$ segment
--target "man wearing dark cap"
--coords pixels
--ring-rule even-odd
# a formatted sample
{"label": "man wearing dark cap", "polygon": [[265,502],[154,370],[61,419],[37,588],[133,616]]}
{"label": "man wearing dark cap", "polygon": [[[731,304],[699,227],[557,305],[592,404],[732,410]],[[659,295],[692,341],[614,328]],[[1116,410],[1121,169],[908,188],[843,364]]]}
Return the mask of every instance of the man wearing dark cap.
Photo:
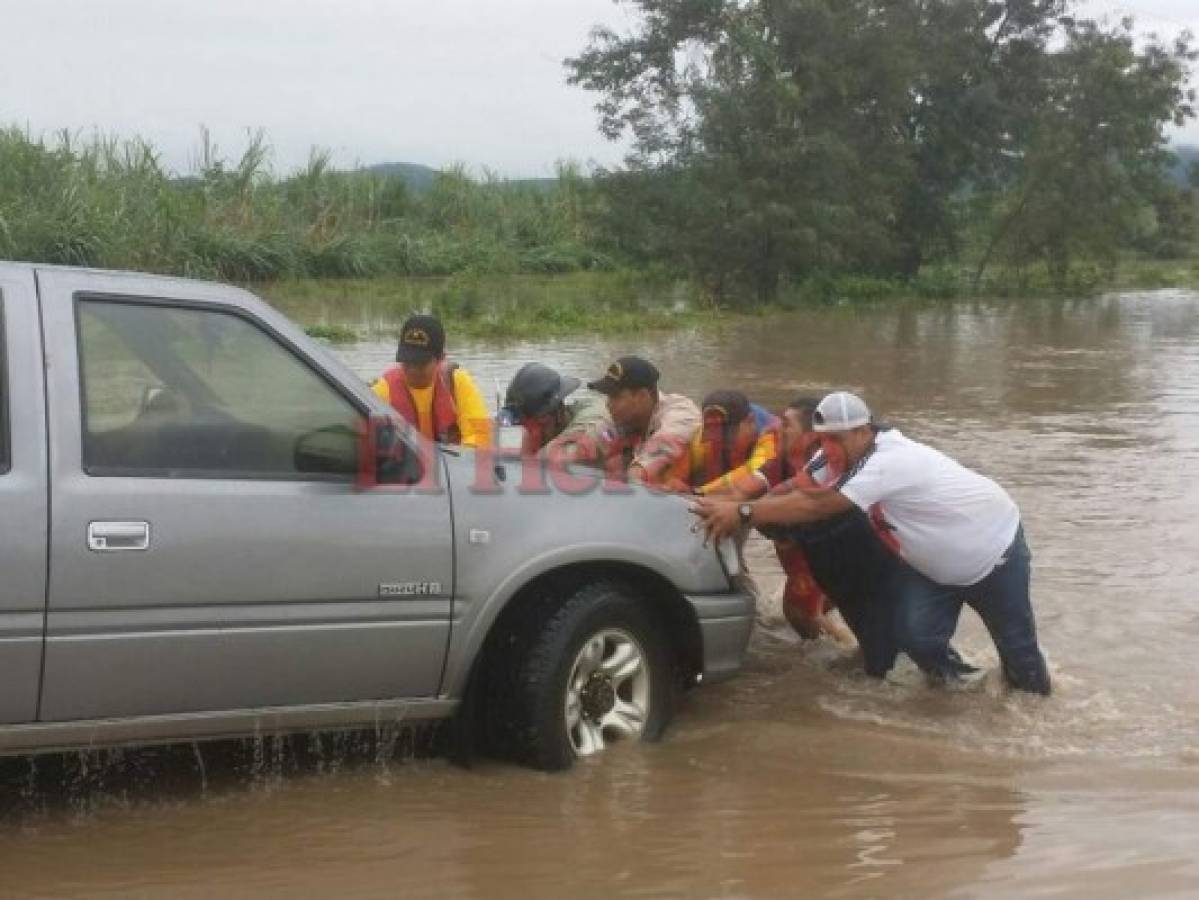
{"label": "man wearing dark cap", "polygon": [[502,416],[506,421],[523,426],[522,454],[529,455],[572,443],[594,452],[602,438],[613,429],[603,397],[591,391],[576,394],[582,382],[576,377],[561,374],[540,363],[532,362],[521,367],[511,381],[506,392]]}
{"label": "man wearing dark cap", "polygon": [[690,442],[701,423],[700,411],[691,400],[681,395],[662,393],[658,390],[659,372],[653,364],[638,356],[624,356],[612,363],[602,377],[588,383],[588,387],[606,396],[608,410],[614,425],[614,433],[609,437],[605,451],[609,472],[618,471],[629,480],[661,485],[670,477],[671,471],[686,456]]}
{"label": "man wearing dark cap", "polygon": [[491,438],[490,418],[480,392],[468,372],[445,358],[445,332],[439,320],[432,315],[413,315],[402,324],[396,357],[397,364],[390,367],[372,385],[373,390],[429,439],[437,442],[478,448],[489,446]]}

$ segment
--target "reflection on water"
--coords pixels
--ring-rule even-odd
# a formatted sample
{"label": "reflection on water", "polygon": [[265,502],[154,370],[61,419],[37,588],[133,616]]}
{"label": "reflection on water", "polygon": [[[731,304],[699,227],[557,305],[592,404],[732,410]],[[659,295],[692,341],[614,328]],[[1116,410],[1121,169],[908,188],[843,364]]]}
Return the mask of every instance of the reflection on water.
{"label": "reflection on water", "polygon": [[[994,774],[948,779],[934,771],[947,760],[939,754],[897,761],[864,734],[859,759],[836,761],[830,739],[796,740],[802,729],[762,721],[754,732],[687,730],[665,745],[622,752],[604,765],[585,765],[561,778],[492,765],[464,773],[435,762],[414,762],[388,775],[374,769],[301,778],[190,802],[98,813],[77,824],[44,825],[5,837],[5,883],[58,896],[121,896],[166,890],[173,896],[284,896],[301,888],[304,895],[522,897],[601,896],[781,896],[816,888],[829,895],[922,890],[941,892],[977,880],[990,863],[1018,851],[1024,798]],[[704,749],[715,738],[725,745],[722,759]],[[874,773],[838,771],[868,763]],[[935,872],[921,864],[936,857]]]}
{"label": "reflection on water", "polygon": [[[120,777],[163,788],[125,792],[129,803],[38,802],[54,788],[31,787],[25,808],[0,841],[0,895],[87,896],[1186,896],[1199,890],[1199,693],[1189,659],[1199,641],[1199,294],[1172,291],[1092,299],[828,309],[723,324],[718,330],[545,344],[454,344],[451,354],[474,373],[487,394],[535,358],[577,375],[599,375],[613,356],[637,351],[653,358],[663,371],[663,386],[695,397],[721,385],[743,387],[758,401],[777,408],[796,393],[848,387],[903,429],[999,479],[1020,502],[1034,556],[1035,608],[1058,691],[1049,701],[1006,692],[994,674],[970,692],[932,691],[910,664],[880,685],[857,674],[854,663],[826,644],[800,648],[767,603],[745,675],[689,695],[667,740],[658,746],[622,748],[565,776],[547,776],[492,764],[461,771],[436,758],[395,763],[394,746],[305,758],[300,751],[263,748],[265,765],[234,763],[200,781],[187,748]],[[392,359],[391,339],[370,340],[342,350],[363,377],[373,377]],[[995,666],[991,644],[971,612],[963,618],[960,647],[983,664]],[[750,545],[752,563],[768,596],[778,588],[777,573],[763,544]],[[5,784],[20,793],[24,769]]]}

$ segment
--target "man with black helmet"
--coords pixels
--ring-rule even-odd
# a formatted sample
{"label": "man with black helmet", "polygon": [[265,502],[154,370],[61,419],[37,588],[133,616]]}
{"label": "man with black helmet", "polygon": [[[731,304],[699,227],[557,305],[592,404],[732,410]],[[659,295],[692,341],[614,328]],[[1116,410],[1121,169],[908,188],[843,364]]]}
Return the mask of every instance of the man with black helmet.
{"label": "man with black helmet", "polygon": [[403,322],[396,355],[397,364],[390,367],[372,385],[373,390],[427,437],[440,443],[461,445],[478,448],[489,446],[491,441],[490,417],[480,392],[468,372],[456,364],[447,361],[445,354],[445,332],[439,320],[432,315],[413,315]]}
{"label": "man with black helmet", "polygon": [[687,455],[690,442],[701,424],[700,411],[693,401],[681,395],[658,392],[659,371],[652,363],[638,356],[624,356],[612,363],[602,377],[588,383],[588,387],[606,396],[608,411],[615,426],[605,449],[605,462],[610,472],[622,474],[630,481],[660,484],[670,478],[671,470]]}
{"label": "man with black helmet", "polygon": [[525,365],[516,373],[507,388],[502,416],[509,422],[521,425],[525,431],[521,454],[529,455],[554,447],[573,442],[583,449],[598,447],[598,443],[613,427],[602,397],[588,390],[568,400],[581,386],[580,379],[559,373],[547,366],[534,362]]}

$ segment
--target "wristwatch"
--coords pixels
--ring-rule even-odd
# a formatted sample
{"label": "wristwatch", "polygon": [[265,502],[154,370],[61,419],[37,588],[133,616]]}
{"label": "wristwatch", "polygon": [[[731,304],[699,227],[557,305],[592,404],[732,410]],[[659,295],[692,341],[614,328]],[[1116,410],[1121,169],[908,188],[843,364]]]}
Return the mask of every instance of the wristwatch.
{"label": "wristwatch", "polygon": [[748,525],[752,517],[753,507],[751,503],[743,503],[738,506],[738,513],[740,520],[743,525]]}

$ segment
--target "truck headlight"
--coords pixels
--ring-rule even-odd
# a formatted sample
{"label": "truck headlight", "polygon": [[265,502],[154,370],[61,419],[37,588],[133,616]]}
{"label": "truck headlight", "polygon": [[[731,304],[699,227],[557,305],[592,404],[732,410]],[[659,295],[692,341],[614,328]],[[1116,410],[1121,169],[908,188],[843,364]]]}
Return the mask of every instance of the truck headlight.
{"label": "truck headlight", "polygon": [[740,574],[741,570],[740,558],[735,543],[732,539],[724,538],[716,542],[716,553],[726,575],[731,579]]}

